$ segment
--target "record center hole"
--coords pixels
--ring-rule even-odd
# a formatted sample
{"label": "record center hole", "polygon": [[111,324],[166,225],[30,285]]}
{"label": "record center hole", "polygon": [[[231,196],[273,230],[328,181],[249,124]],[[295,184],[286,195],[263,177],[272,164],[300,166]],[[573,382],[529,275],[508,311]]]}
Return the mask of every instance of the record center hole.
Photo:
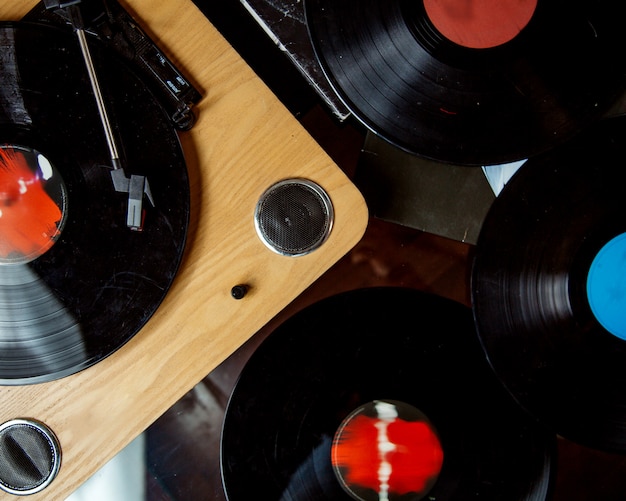
{"label": "record center hole", "polygon": [[331,449],[331,462],[336,476],[343,488],[350,496],[359,501],[378,501],[382,499],[392,499],[400,495],[411,494],[411,499],[420,499],[428,493],[439,476],[443,462],[443,450],[435,429],[425,415],[414,407],[403,402],[388,400],[378,400],[366,404],[358,408],[346,417],[335,434]]}
{"label": "record center hole", "polygon": [[593,260],[587,278],[587,296],[592,312],[600,324],[609,332],[618,338],[626,340],[626,232],[613,238],[602,247]]}
{"label": "record center hole", "polygon": [[44,155],[31,148],[10,144],[2,144],[0,148],[0,264],[21,264],[29,262],[44,254],[58,240],[66,220],[67,190],[58,172]]}
{"label": "record center hole", "polygon": [[467,48],[482,49],[497,47],[514,39],[526,26],[532,17],[536,9],[538,0],[424,0],[424,6],[429,19],[441,34],[450,41]]}

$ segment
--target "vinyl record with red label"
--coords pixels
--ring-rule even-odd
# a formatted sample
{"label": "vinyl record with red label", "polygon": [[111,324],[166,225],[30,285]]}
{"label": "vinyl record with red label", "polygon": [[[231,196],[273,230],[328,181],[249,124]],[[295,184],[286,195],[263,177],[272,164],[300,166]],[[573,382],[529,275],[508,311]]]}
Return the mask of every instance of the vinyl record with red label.
{"label": "vinyl record with red label", "polygon": [[622,54],[626,41],[626,31],[623,26],[626,10],[624,3],[608,0],[305,0],[306,18],[315,52],[330,84],[355,117],[376,134],[405,151],[438,161],[466,165],[499,164],[527,158],[563,142],[600,117],[625,92],[626,62]]}
{"label": "vinyl record with red label", "polygon": [[[162,106],[132,70],[92,36],[86,36],[119,153],[119,167],[114,181],[114,168],[97,105],[77,36],[70,30],[42,23],[0,23],[0,254],[0,385],[39,383],[63,377],[95,364],[122,346],[147,322],[166,294],[174,278],[183,254],[189,216],[189,189],[187,172],[178,136]],[[138,214],[141,225],[129,227],[129,214]]]}
{"label": "vinyl record with red label", "polygon": [[412,289],[396,288],[374,288],[346,292],[323,300],[295,314],[266,338],[245,366],[231,396],[224,421],[221,452],[221,466],[226,494],[230,501],[255,499],[260,495],[267,500],[422,500],[545,500],[551,490],[555,435],[546,431],[520,409],[490,370],[475,334],[470,307]]}
{"label": "vinyl record with red label", "polygon": [[626,216],[624,202],[626,198],[626,118],[612,118],[601,122],[566,145],[526,162],[506,185],[486,217],[477,246],[472,278],[472,301],[478,332],[494,370],[519,402],[548,426],[563,436],[587,446],[617,452],[626,452]]}

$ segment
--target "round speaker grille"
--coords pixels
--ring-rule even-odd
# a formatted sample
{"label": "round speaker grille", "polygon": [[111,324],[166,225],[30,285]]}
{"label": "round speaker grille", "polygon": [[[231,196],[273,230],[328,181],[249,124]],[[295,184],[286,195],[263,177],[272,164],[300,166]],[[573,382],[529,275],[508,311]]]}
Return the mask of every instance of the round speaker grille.
{"label": "round speaker grille", "polygon": [[60,450],[58,442],[53,433],[43,424],[30,420],[16,419],[0,425],[0,489],[12,494],[21,495],[33,494],[42,490],[50,484],[58,472],[60,465]]}
{"label": "round speaker grille", "polygon": [[307,254],[320,246],[327,238],[331,230],[334,216],[331,202],[326,192],[318,185],[310,181],[301,179],[289,179],[277,183],[264,192],[257,205],[255,213],[255,224],[259,237],[270,249],[280,254],[290,256],[298,256]]}

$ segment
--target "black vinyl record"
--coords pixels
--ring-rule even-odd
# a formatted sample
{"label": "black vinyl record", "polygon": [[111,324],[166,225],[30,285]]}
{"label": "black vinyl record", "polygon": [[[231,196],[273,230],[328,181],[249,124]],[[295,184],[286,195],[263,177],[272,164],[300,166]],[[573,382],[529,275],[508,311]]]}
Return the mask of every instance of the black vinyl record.
{"label": "black vinyl record", "polygon": [[[300,311],[277,328],[257,348],[242,371],[230,399],[224,420],[221,449],[221,465],[226,497],[231,501],[255,499],[260,492],[266,500],[319,500],[380,499],[381,481],[379,463],[372,456],[372,443],[381,441],[369,435],[365,445],[350,438],[356,423],[368,422],[379,404],[406,426],[421,426],[431,434],[422,438],[409,463],[417,469],[402,473],[402,454],[388,458],[387,493],[390,500],[545,500],[552,486],[554,434],[548,433],[518,407],[489,368],[475,334],[470,307],[412,289],[388,287],[357,290],[332,296]],[[389,425],[386,451],[402,451],[406,442]]]}
{"label": "black vinyl record", "polygon": [[103,359],[127,342],[145,324],[165,296],[179,266],[184,247],[189,215],[189,192],[187,172],[179,139],[162,107],[132,71],[91,36],[87,37],[126,179],[146,177],[154,204],[143,196],[144,231],[133,231],[127,226],[128,192],[114,190],[111,174],[112,163],[92,88],[76,35],[72,31],[48,25],[4,22],[0,24],[0,273],[0,384],[24,384],[48,381],[77,372]]}
{"label": "black vinyl record", "polygon": [[624,209],[626,188],[626,117],[603,120],[584,135],[561,147],[525,163],[504,188],[486,216],[477,244],[472,277],[472,302],[478,332],[494,370],[520,403],[562,436],[591,447],[617,452],[626,452],[626,219]]}
{"label": "black vinyl record", "polygon": [[[602,114],[625,92],[626,63],[621,53],[626,41],[623,25],[626,6],[612,0],[487,0],[461,2],[449,0],[305,0],[306,17],[311,39],[322,68],[334,89],[356,118],[372,131],[391,143],[409,152],[438,161],[466,165],[500,164],[530,157],[568,139]],[[497,37],[500,27],[509,27]]]}

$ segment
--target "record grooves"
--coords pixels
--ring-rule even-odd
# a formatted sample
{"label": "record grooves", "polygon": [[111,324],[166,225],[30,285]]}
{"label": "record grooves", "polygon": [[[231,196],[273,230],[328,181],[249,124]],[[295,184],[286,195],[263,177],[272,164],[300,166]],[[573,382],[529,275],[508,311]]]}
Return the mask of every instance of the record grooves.
{"label": "record grooves", "polygon": [[569,143],[526,162],[508,183],[489,211],[478,241],[472,275],[472,300],[477,329],[492,366],[509,390],[524,407],[564,437],[587,446],[613,452],[626,452],[626,340],[626,283],[624,276],[626,253],[626,219],[623,212],[626,195],[626,118],[606,119]]}
{"label": "record grooves", "polygon": [[[158,101],[129,67],[95,39],[89,40],[127,175],[147,176],[155,203],[144,202],[145,224],[141,232],[132,231],[125,225],[129,194],[116,192],[111,181],[111,162],[98,112],[76,38],[71,31],[39,23],[0,23],[0,72],[4,78],[0,91],[0,133],[4,151],[30,151],[32,184],[15,174],[15,162],[0,161],[2,198],[7,214],[21,207],[31,223],[23,228],[26,233],[36,232],[36,221],[34,214],[40,206],[8,195],[16,181],[33,188],[23,191],[24,198],[38,189],[39,201],[57,201],[62,218],[48,249],[27,258],[3,245],[0,268],[0,309],[4,312],[0,324],[0,384],[24,384],[48,381],[79,371],[105,358],[129,340],[147,321],[163,299],[175,275],[182,256],[189,215],[189,193],[187,172],[177,135]],[[15,242],[16,227],[6,216],[0,222],[3,243]],[[31,159],[44,157],[39,166]]]}
{"label": "record grooves", "polygon": [[[413,499],[462,500],[472,498],[491,500],[544,500],[551,490],[554,438],[519,409],[491,372],[473,330],[471,310],[463,305],[412,289],[394,288],[373,288],[347,292],[323,300],[303,310],[282,324],[257,348],[242,371],[230,399],[224,420],[221,448],[222,474],[227,498],[232,501],[253,499],[260,491],[267,500],[380,499],[376,487],[380,471],[375,459],[369,465],[365,460],[376,440],[369,423],[380,431],[381,422],[386,420],[384,436],[392,441],[384,451],[403,451],[388,458],[390,475],[385,480],[390,500]],[[358,434],[371,437],[364,445]],[[410,473],[402,474],[408,464]]]}
{"label": "record grooves", "polygon": [[[626,41],[623,25],[623,7],[619,2],[578,0],[574,1],[538,0],[515,14],[519,33],[512,27],[497,39],[483,41],[476,32],[453,42],[437,29],[436,24],[445,32],[450,23],[433,12],[434,5],[464,10],[470,19],[479,2],[418,2],[407,0],[376,1],[348,0],[305,0],[307,24],[317,57],[332,87],[357,119],[375,133],[401,149],[433,160],[464,165],[498,164],[527,158],[563,142],[600,117],[626,90],[626,64],[620,53]],[[456,20],[448,36],[453,39],[460,22]],[[518,3],[509,2],[512,11]]]}

